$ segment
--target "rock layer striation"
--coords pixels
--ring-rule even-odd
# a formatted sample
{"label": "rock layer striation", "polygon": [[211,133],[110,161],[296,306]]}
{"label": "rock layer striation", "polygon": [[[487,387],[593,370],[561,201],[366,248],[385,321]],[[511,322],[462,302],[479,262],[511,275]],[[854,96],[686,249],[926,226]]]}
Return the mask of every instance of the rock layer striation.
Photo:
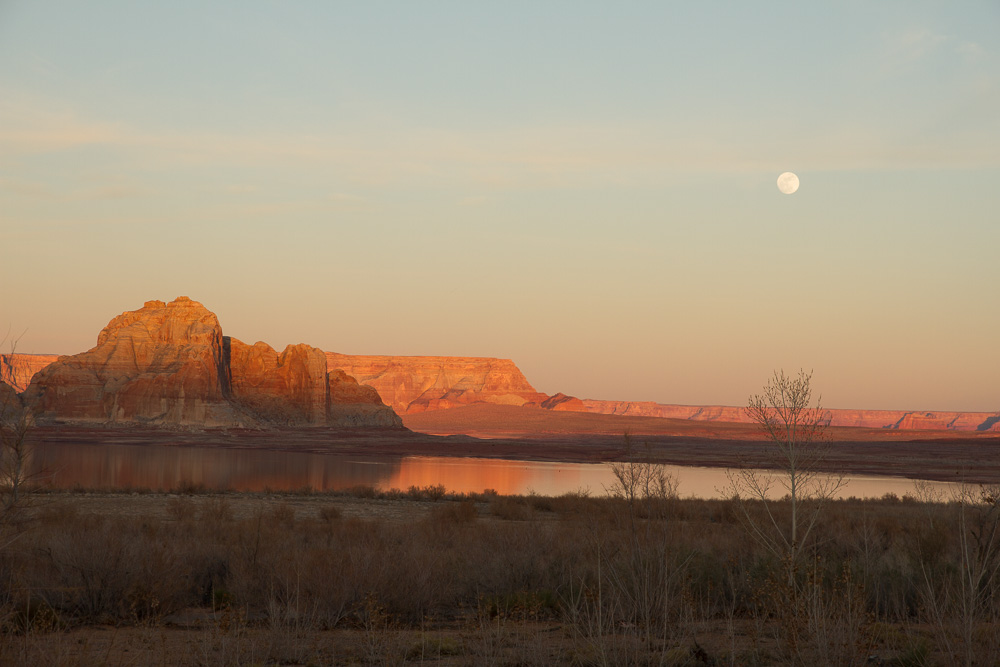
{"label": "rock layer striation", "polygon": [[[323,351],[306,345],[291,345],[280,354],[262,342],[251,346],[222,335],[216,317],[199,304],[182,297],[171,303],[147,302],[143,309],[116,317],[100,335],[97,348],[73,357],[16,354],[12,356],[39,379],[39,386],[29,392],[31,400],[39,400],[45,415],[60,419],[221,424],[263,422],[267,423],[400,426],[397,416],[482,403],[545,408],[549,410],[718,422],[748,422],[743,408],[731,406],[687,406],[650,402],[581,399],[561,393],[550,396],[536,391],[516,365],[509,359],[470,357],[347,355]],[[833,426],[912,430],[944,430],[1000,432],[1000,413],[974,412],[829,409]],[[0,363],[13,363],[12,358],[0,355]],[[45,375],[51,367],[59,367],[54,375]]]}
{"label": "rock layer striation", "polygon": [[41,421],[136,423],[206,426],[315,425],[401,427],[400,419],[375,395],[342,390],[341,385],[350,384],[340,373],[328,374],[325,353],[307,345],[289,345],[280,355],[264,342],[249,346],[236,339],[223,336],[217,317],[201,304],[184,296],[169,303],[149,301],[139,310],[126,312],[113,319],[99,334],[96,346],[83,354],[61,357],[38,372],[23,395]]}
{"label": "rock layer striation", "polygon": [[395,356],[349,355],[326,352],[328,365],[355,377],[360,383],[373,387],[387,404],[400,414],[446,409],[477,403],[485,403],[520,406],[525,405],[539,405],[550,397],[535,390],[524,375],[511,360],[475,357]]}

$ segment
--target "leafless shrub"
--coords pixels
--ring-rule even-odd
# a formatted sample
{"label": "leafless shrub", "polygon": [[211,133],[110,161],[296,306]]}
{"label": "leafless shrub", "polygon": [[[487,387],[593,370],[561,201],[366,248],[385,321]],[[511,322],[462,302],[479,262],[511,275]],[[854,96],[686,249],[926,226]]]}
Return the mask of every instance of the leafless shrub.
{"label": "leafless shrub", "polygon": [[197,511],[195,504],[190,498],[179,497],[175,497],[168,500],[166,508],[168,516],[176,521],[190,521],[195,518]]}
{"label": "leafless shrub", "polygon": [[[811,374],[800,371],[797,377],[786,376],[783,371],[776,371],[761,394],[751,396],[745,412],[761,429],[769,440],[761,461],[767,467],[778,470],[777,474],[746,466],[730,476],[730,486],[749,534],[787,567],[788,584],[794,584],[797,568],[804,554],[823,507],[845,483],[843,477],[821,475],[817,469],[826,452],[822,439],[823,432],[829,424],[830,416],[819,404],[812,406]],[[774,511],[774,491],[777,487],[783,489],[787,496],[788,518],[779,518]]]}
{"label": "leafless shrub", "polygon": [[17,538],[23,527],[31,477],[28,472],[28,463],[31,450],[30,434],[35,423],[34,409],[26,404],[18,392],[23,391],[30,381],[30,372],[23,358],[16,354],[18,338],[12,338],[9,333],[0,341],[0,347],[9,345],[9,354],[0,354],[0,550]]}
{"label": "leafless shrub", "polygon": [[461,501],[452,501],[434,508],[431,513],[430,518],[431,521],[443,524],[459,524],[471,522],[477,518],[478,514],[475,503],[470,500],[463,500]]}
{"label": "leafless shrub", "polygon": [[490,501],[490,513],[497,518],[514,521],[526,521],[530,519],[532,515],[532,510],[530,505],[521,498],[502,496],[497,496]]}

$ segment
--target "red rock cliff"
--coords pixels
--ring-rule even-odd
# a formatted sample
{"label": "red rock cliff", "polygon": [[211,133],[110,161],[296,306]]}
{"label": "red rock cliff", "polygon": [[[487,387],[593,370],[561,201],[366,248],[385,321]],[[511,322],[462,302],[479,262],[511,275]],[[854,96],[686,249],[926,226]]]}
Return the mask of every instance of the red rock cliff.
{"label": "red rock cliff", "polygon": [[326,420],[327,386],[327,370],[325,354],[320,350],[303,344],[287,346],[280,355],[268,345],[261,341],[249,346],[236,339],[229,339],[232,397],[240,406],[267,421],[294,424],[324,424]]}
{"label": "red rock cliff", "polygon": [[346,355],[326,352],[330,368],[340,369],[356,378],[360,383],[375,388],[384,401],[399,414],[445,409],[479,402],[512,405],[539,404],[547,399],[547,395],[537,392],[511,360],[490,358],[462,357]]}
{"label": "red rock cliff", "polygon": [[239,420],[228,399],[228,379],[223,372],[222,331],[216,316],[199,303],[183,296],[169,304],[159,301],[147,301],[141,310],[126,312],[113,319],[99,334],[96,348],[77,355],[62,357],[36,374],[26,392],[26,400],[33,405],[40,419],[111,422],[138,422],[213,425],[234,423]]}
{"label": "red rock cliff", "polygon": [[0,377],[6,381],[18,392],[23,392],[27,387],[35,374],[58,359],[60,355],[36,354],[27,354],[18,353],[14,354],[0,354]]}
{"label": "red rock cliff", "polygon": [[[349,426],[369,421],[374,425],[394,426],[400,423],[378,409],[383,399],[399,414],[451,408],[474,403],[488,403],[512,405],[536,405],[553,410],[713,421],[746,422],[747,418],[741,406],[692,406],[639,402],[580,399],[562,394],[547,396],[536,391],[512,361],[490,358],[464,357],[423,357],[346,355],[327,352],[326,415],[327,423]],[[307,423],[317,423],[319,389],[308,363],[296,361],[279,361],[279,354],[263,343],[247,346],[237,341],[242,347],[257,351],[244,360],[240,352],[236,356],[236,366],[243,369],[228,375],[241,388],[235,392],[244,402],[251,397],[287,406],[288,398],[276,399],[277,392],[298,391],[302,402],[297,409]],[[1000,417],[997,413],[831,409],[832,425],[895,429],[973,430],[1000,432]],[[27,360],[28,367],[34,370],[56,361],[55,355],[14,355]],[[117,330],[128,329],[138,321],[126,313],[109,323]],[[304,375],[292,383],[289,363],[303,370]],[[63,392],[73,394],[72,382],[67,382]],[[315,352],[292,353],[315,356],[316,349],[301,346]],[[287,414],[286,408],[278,405],[276,414]]]}
{"label": "red rock cliff", "polygon": [[[929,430],[1000,431],[1000,417],[995,413],[965,412],[881,410],[828,409],[832,426],[914,430]],[[555,409],[618,415],[745,423],[750,421],[742,408],[731,406],[690,406],[641,402],[611,401],[585,399],[578,403],[570,401],[571,397],[566,397]]]}
{"label": "red rock cliff", "polygon": [[96,348],[77,355],[60,358],[37,373],[24,395],[41,421],[128,422],[206,426],[227,425],[325,425],[402,427],[399,418],[374,395],[340,389],[349,382],[339,373],[329,376],[324,352],[306,345],[290,345],[279,355],[264,342],[251,346],[224,336],[216,316],[199,303],[182,296],[172,302],[148,301],[141,310],[125,312],[112,320],[99,335]]}

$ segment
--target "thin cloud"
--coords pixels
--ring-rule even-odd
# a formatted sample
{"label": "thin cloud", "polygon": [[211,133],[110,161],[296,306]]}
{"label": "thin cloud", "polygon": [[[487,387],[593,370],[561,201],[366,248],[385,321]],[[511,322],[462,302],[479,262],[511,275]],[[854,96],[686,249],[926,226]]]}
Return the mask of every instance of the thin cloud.
{"label": "thin cloud", "polygon": [[[51,114],[17,97],[0,105],[0,159],[7,164],[21,157],[45,155],[87,144],[106,148],[106,171],[133,174],[130,182],[113,181],[93,184],[90,196],[108,198],[139,197],[152,195],[158,184],[142,182],[144,171],[159,176],[172,171],[191,179],[202,173],[236,168],[258,170],[264,177],[276,169],[293,174],[299,171],[313,189],[330,180],[356,190],[400,186],[475,188],[481,191],[642,184],[661,181],[666,173],[742,172],[782,168],[789,155],[809,169],[825,169],[996,166],[1000,158],[992,148],[963,135],[926,136],[916,147],[902,130],[835,118],[822,128],[792,125],[783,129],[778,142],[763,146],[754,138],[760,134],[750,119],[736,118],[723,126],[709,119],[691,119],[682,126],[590,125],[534,127],[472,132],[395,125],[353,129],[345,134],[258,133],[243,135],[153,132],[85,118],[68,110]],[[26,196],[46,196],[55,184],[1,182],[0,188]],[[916,32],[905,40],[911,54],[925,51],[944,38]],[[328,195],[328,203],[361,204],[361,196],[338,190]],[[243,182],[219,187],[231,194],[254,194],[257,186]]]}

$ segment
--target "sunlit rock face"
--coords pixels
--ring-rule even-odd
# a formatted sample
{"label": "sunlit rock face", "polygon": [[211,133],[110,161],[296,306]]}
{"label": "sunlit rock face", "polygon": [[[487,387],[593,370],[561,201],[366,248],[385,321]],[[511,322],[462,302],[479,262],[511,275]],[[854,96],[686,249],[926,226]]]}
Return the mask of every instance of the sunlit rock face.
{"label": "sunlit rock face", "polygon": [[487,403],[511,405],[537,405],[548,399],[547,395],[537,392],[511,360],[490,358],[461,357],[347,355],[327,352],[329,368],[339,369],[356,378],[360,383],[374,388],[386,403],[399,414],[445,409],[476,403]]}
{"label": "sunlit rock face", "polygon": [[551,410],[559,411],[588,412],[584,402],[580,399],[560,392],[549,397],[539,405],[540,407]]}
{"label": "sunlit rock face", "polygon": [[141,310],[125,312],[113,319],[99,334],[96,347],[77,355],[62,357],[36,374],[26,392],[26,399],[35,409],[39,419],[105,422],[139,422],[210,425],[230,424],[239,420],[228,399],[228,379],[223,370],[222,330],[216,317],[201,304],[186,297],[180,297],[173,302],[147,301]]}
{"label": "sunlit rock face", "polygon": [[377,391],[373,387],[362,385],[353,377],[338,369],[332,369],[328,375],[328,398],[326,416],[329,425],[345,428],[357,427],[367,425],[385,427],[402,427],[402,421],[393,409],[384,404]]}
{"label": "sunlit rock face", "polygon": [[313,425],[326,424],[327,390],[327,371],[325,354],[320,350],[304,344],[290,345],[280,354],[262,341],[250,346],[230,337],[229,342],[232,397],[240,406],[261,419],[277,423]]}
{"label": "sunlit rock face", "polygon": [[0,377],[4,378],[19,393],[24,391],[30,383],[31,378],[38,372],[58,359],[59,355],[39,354],[28,354],[16,353],[14,354],[0,354]]}
{"label": "sunlit rock face", "polygon": [[[918,430],[1000,431],[1000,417],[993,413],[969,412],[929,412],[894,410],[829,409],[830,425],[837,427],[855,427],[885,429]],[[586,399],[579,401],[567,396],[553,408],[557,409],[629,416],[637,416],[709,421],[745,423],[750,421],[743,408],[731,406],[691,406],[638,402],[596,400]]]}
{"label": "sunlit rock face", "polygon": [[[80,354],[60,358],[37,373],[24,395],[42,421],[150,423],[201,426],[311,425],[378,426],[401,427],[401,421],[375,394],[339,389],[350,382],[340,375],[328,376],[325,353],[307,345],[289,345],[280,355],[264,342],[250,346],[224,335],[216,317],[201,304],[182,296],[172,302],[148,301],[141,310],[125,312],[112,320],[98,336],[97,347]],[[331,381],[339,388],[335,397],[330,390]]]}

